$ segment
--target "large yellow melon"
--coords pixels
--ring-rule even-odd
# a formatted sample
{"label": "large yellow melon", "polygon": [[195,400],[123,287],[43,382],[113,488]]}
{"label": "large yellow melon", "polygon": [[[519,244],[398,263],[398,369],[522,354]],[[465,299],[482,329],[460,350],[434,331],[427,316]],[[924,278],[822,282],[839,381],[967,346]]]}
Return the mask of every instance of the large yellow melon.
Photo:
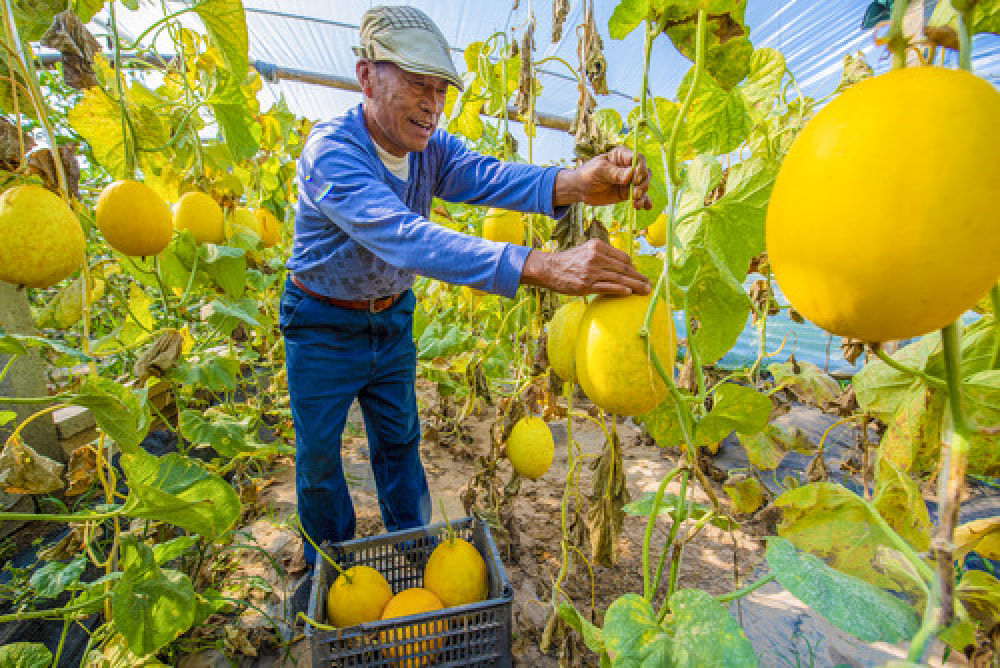
{"label": "large yellow melon", "polygon": [[85,239],[77,217],[63,199],[38,185],[22,185],[11,188],[0,195],[0,279],[14,284],[37,288],[49,287],[64,279],[81,266],[84,257]]}
{"label": "large yellow melon", "polygon": [[190,191],[181,196],[174,209],[173,218],[174,227],[179,230],[188,229],[197,241],[203,243],[221,243],[225,240],[224,227],[224,215],[222,209],[212,197],[205,193],[197,191]]}
{"label": "large yellow melon", "polygon": [[777,176],[768,207],[766,237],[769,262],[782,291],[798,312],[828,332],[867,341],[881,341],[915,337],[949,324],[974,305],[1000,277],[1000,217],[996,206],[1000,176],[1000,92],[988,82],[965,71],[926,66],[897,70],[855,84],[823,108],[797,136]]}
{"label": "large yellow melon", "polygon": [[172,213],[166,201],[151,188],[140,182],[129,180],[119,180],[108,185],[99,196],[96,205],[96,224],[108,243],[121,253],[131,256],[149,256],[159,254],[169,243],[173,232]]}
{"label": "large yellow melon", "polygon": [[[624,297],[600,296],[589,304],[582,317],[576,343],[576,374],[581,387],[593,403],[611,413],[631,416],[643,414],[651,410],[667,396],[668,389],[651,362],[645,344],[638,334],[652,297],[633,295]],[[660,299],[651,322],[650,339],[653,349],[667,373],[672,373],[676,351],[676,340],[672,318],[666,302]]]}

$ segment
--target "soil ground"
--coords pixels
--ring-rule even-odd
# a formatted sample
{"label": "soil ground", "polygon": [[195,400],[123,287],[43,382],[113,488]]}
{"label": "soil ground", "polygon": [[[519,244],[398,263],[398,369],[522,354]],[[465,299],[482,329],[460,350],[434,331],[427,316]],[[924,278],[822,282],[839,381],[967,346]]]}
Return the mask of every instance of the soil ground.
{"label": "soil ground", "polygon": [[[289,627],[292,592],[306,571],[301,554],[301,541],[288,519],[295,512],[294,463],[289,457],[273,461],[257,496],[256,511],[243,528],[248,543],[260,548],[235,553],[232,568],[225,578],[259,606],[223,628],[226,652],[239,666],[310,665],[307,642],[302,636],[302,623]],[[560,504],[568,466],[565,418],[549,423],[556,438],[556,455],[551,470],[537,481],[524,480],[511,508],[519,526],[519,541],[503,562],[514,593],[513,665],[547,668],[561,665],[597,666],[597,656],[585,648],[575,632],[568,631],[569,641],[553,642],[545,653],[539,647],[550,612],[551,588],[560,566]],[[905,650],[889,647],[871,648],[845,637],[773,584],[730,609],[742,622],[763,666],[881,665],[890,658],[905,658]],[[763,558],[763,536],[775,531],[766,514],[757,520],[743,517],[740,527],[731,532],[708,525],[686,549],[678,583],[681,588],[700,588],[718,596],[750,582]],[[493,408],[465,420],[468,438],[447,444],[445,439],[424,438],[420,449],[434,503],[434,522],[441,521],[440,501],[451,519],[466,516],[461,494],[476,470],[478,456],[488,455]],[[383,533],[360,412],[355,404],[345,432],[342,454],[357,514],[357,538]],[[643,592],[641,555],[646,518],[626,514],[620,541],[620,560],[614,568],[594,565],[594,593],[598,615],[625,592]],[[639,429],[627,421],[618,427],[629,496],[634,500],[656,489],[662,477],[676,465],[679,452],[662,449],[641,436]],[[587,457],[600,454],[605,435],[591,420],[573,418],[573,436]],[[586,568],[575,568],[563,586],[580,611],[589,615],[590,579]],[[179,665],[185,668],[232,665],[219,650],[186,655]],[[818,435],[834,418],[813,410],[795,417],[811,435]],[[437,399],[433,385],[421,382],[419,393],[424,423]],[[662,547],[671,525],[664,515],[653,531],[652,546]],[[586,465],[582,467],[581,494],[589,494],[593,471]],[[276,626],[287,640],[282,648],[273,647]],[[508,461],[498,464],[503,483],[511,476]],[[729,506],[720,483],[714,489],[724,505]],[[696,501],[709,502],[701,490],[696,488]],[[269,558],[281,564],[284,573],[279,575]],[[847,445],[849,433],[833,434]],[[676,480],[667,491],[678,493]]]}

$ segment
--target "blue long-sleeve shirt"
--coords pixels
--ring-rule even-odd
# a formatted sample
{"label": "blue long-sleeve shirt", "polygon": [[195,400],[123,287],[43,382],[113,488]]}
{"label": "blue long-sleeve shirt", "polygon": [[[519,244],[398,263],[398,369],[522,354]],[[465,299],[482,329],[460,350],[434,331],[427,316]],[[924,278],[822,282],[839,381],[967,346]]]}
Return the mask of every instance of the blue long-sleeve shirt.
{"label": "blue long-sleeve shirt", "polygon": [[403,181],[390,172],[378,156],[358,105],[340,117],[316,124],[310,134],[298,163],[299,198],[296,212],[293,250],[287,266],[308,289],[337,299],[373,299],[410,289],[417,274],[510,297],[516,293],[529,248],[486,240],[449,229],[428,220],[432,198],[558,216],[566,209],[554,209],[552,198],[557,168],[504,162],[469,151],[459,140],[439,129],[432,136],[425,151],[409,153],[409,180]]}

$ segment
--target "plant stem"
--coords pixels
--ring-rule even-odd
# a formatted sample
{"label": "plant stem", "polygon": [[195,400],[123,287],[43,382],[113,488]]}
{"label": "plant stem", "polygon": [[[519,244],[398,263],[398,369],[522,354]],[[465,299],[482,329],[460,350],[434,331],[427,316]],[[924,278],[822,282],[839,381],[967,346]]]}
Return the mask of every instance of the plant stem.
{"label": "plant stem", "polygon": [[6,444],[8,446],[18,442],[21,431],[30,423],[36,419],[42,416],[53,412],[61,407],[61,404],[53,404],[37,411],[29,416],[17,426],[7,439]]}
{"label": "plant stem", "polygon": [[961,356],[959,323],[950,324],[941,330],[949,398],[948,404],[952,420],[952,437],[943,439],[938,484],[938,500],[939,504],[938,525],[931,546],[931,552],[937,560],[938,587],[941,595],[941,607],[937,622],[938,626],[947,627],[954,617],[954,597],[955,579],[953,537],[963,490],[972,431],[962,409],[961,383]]}
{"label": "plant stem", "polygon": [[107,519],[117,517],[121,514],[120,511],[110,511],[112,512],[90,514],[86,515],[78,514],[51,514],[29,513],[0,512],[0,522],[7,521],[35,521],[68,523],[83,522],[88,522]]}
{"label": "plant stem", "polygon": [[931,376],[925,372],[905,365],[897,361],[885,353],[882,349],[880,344],[873,343],[868,346],[877,356],[883,362],[890,367],[902,373],[919,379],[929,387],[937,389],[945,389],[946,385],[945,381],[935,377]]}
{"label": "plant stem", "polygon": [[903,20],[909,4],[909,0],[895,0],[892,7],[890,22],[890,29],[886,37],[888,47],[893,54],[893,61],[892,65],[893,69],[902,68],[906,66],[906,51],[907,47],[906,40],[903,29]]}
{"label": "plant stem", "polygon": [[694,343],[693,320],[690,315],[689,298],[689,293],[684,293],[684,310],[685,326],[687,342],[687,352],[691,359],[697,381],[699,402],[703,403],[707,397],[707,389],[704,376],[704,372]]}
{"label": "plant stem", "polygon": [[443,502],[443,498],[439,498],[439,506],[443,517],[448,529],[449,537],[449,543],[454,545],[455,537],[455,533],[453,528],[447,516]]}
{"label": "plant stem", "polygon": [[109,598],[111,594],[106,594],[82,603],[54,609],[0,615],[0,624],[33,619],[43,619],[47,617],[68,615],[85,609],[92,606],[96,602]]}
{"label": "plant stem", "polygon": [[[647,601],[651,601],[655,587],[650,577],[649,556],[652,533],[661,505],[664,492],[668,483],[684,469],[675,468],[662,479],[654,496],[653,503],[648,519],[643,541],[642,562],[644,585],[644,596]],[[670,543],[669,539],[663,548],[664,554]],[[682,489],[686,482],[686,477],[682,484]]]}
{"label": "plant stem", "polygon": [[959,50],[959,67],[964,70],[972,72],[971,53],[971,41],[972,37],[971,33],[972,13],[971,8],[958,12],[959,38],[960,49]]}
{"label": "plant stem", "polygon": [[352,583],[352,578],[348,576],[345,570],[330,557],[319,547],[316,544],[309,534],[305,530],[301,522],[301,520],[296,514],[295,518],[295,522],[302,534],[319,555],[321,555],[330,565],[334,567],[336,571],[346,579],[348,583]]}
{"label": "plant stem", "polygon": [[49,403],[55,401],[68,401],[75,395],[69,394],[59,394],[57,395],[42,397],[4,397],[0,399],[5,404],[36,404]]}
{"label": "plant stem", "polygon": [[758,580],[753,583],[738,590],[722,595],[715,597],[719,603],[726,603],[739,598],[746,596],[770,582],[776,579],[776,576],[772,573]]}
{"label": "plant stem", "polygon": [[936,612],[940,599],[940,590],[939,583],[935,581],[928,596],[921,624],[916,634],[910,643],[907,660],[915,664],[921,664],[927,646],[937,634],[938,628]]}
{"label": "plant stem", "polygon": [[696,38],[696,54],[694,72],[687,94],[680,110],[676,117],[670,138],[668,153],[668,171],[670,179],[675,187],[680,185],[680,176],[677,170],[676,155],[680,129],[693,100],[696,88],[700,83],[702,72],[704,68],[706,35],[706,15],[704,10],[699,10],[698,15]]}
{"label": "plant stem", "polygon": [[[658,560],[657,569],[651,587],[651,592],[655,593],[659,586],[661,579],[668,549],[673,546],[677,534],[679,529],[680,522],[675,520],[671,528]],[[689,479],[689,471],[685,469],[682,476],[678,498],[682,507],[683,505],[683,499],[685,495]],[[679,508],[676,512],[678,517],[684,517]],[[652,601],[651,596],[648,600]]]}

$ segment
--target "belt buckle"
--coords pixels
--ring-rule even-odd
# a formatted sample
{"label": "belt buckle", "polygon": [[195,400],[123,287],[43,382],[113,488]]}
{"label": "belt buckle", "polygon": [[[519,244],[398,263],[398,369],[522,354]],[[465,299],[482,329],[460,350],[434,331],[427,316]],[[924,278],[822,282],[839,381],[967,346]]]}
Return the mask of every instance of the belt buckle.
{"label": "belt buckle", "polygon": [[371,314],[376,314],[380,312],[377,306],[378,299],[368,299],[368,309]]}

